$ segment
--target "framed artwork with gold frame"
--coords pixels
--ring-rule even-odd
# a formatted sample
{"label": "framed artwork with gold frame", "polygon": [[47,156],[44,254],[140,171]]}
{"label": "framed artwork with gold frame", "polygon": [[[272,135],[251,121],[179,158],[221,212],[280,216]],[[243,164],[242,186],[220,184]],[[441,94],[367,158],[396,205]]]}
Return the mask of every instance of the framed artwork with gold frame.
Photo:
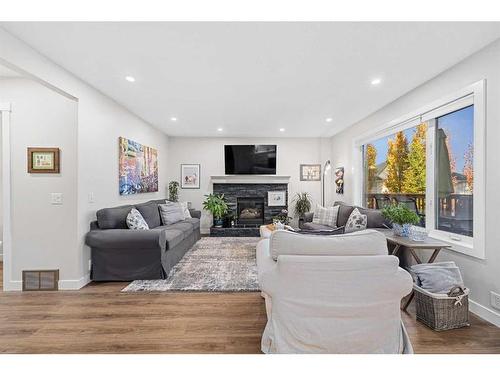
{"label": "framed artwork with gold frame", "polygon": [[28,173],[60,173],[60,148],[37,148],[29,147],[27,150],[28,170]]}

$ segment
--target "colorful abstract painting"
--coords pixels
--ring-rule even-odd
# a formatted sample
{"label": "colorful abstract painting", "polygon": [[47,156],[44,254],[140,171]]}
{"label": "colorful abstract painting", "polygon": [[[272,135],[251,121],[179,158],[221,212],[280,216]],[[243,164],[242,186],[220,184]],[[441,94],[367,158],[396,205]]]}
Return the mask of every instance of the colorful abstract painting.
{"label": "colorful abstract painting", "polygon": [[119,152],[119,191],[120,195],[128,195],[141,193],[154,192],[158,192],[158,154],[156,149],[146,146],[120,136],[119,141],[120,154]]}

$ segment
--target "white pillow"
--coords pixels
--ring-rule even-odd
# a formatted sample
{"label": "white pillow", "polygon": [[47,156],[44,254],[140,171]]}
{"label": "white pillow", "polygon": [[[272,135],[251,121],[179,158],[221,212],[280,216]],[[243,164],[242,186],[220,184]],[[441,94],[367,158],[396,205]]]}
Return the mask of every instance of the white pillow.
{"label": "white pillow", "polygon": [[160,211],[160,215],[163,225],[170,225],[184,220],[184,213],[182,205],[178,202],[174,202],[166,201],[166,204],[158,204]]}
{"label": "white pillow", "polygon": [[315,210],[314,210],[312,222],[316,224],[326,225],[335,228],[337,227],[337,218],[339,210],[339,206],[335,206],[326,208],[318,204],[317,205]]}
{"label": "white pillow", "polygon": [[345,233],[350,233],[358,231],[365,230],[367,227],[367,215],[361,214],[357,207],[351,213],[349,217],[345,226]]}
{"label": "white pillow", "polygon": [[183,210],[184,218],[185,219],[191,218],[191,215],[188,208],[188,202],[180,202],[181,205]]}
{"label": "white pillow", "polygon": [[133,208],[132,208],[130,212],[127,216],[126,222],[129,229],[136,230],[149,230],[149,227],[147,223],[141,214],[137,209]]}

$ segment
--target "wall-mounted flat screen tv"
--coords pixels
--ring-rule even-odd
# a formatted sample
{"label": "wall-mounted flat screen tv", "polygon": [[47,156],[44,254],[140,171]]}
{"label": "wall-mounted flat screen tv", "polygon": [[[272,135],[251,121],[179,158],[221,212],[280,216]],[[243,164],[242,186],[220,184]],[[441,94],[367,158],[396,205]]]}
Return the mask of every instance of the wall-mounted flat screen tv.
{"label": "wall-mounted flat screen tv", "polygon": [[276,175],[276,165],[277,145],[225,145],[225,174],[229,175],[242,174],[246,175],[253,174],[261,174]]}

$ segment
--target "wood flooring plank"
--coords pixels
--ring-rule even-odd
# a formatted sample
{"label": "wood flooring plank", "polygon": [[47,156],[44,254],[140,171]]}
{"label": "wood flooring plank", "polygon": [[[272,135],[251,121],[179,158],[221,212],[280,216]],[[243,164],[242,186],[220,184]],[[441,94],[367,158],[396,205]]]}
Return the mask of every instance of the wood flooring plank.
{"label": "wood flooring plank", "polygon": [[[129,283],[92,283],[78,291],[42,292],[0,292],[0,353],[219,353],[260,353],[260,340],[266,321],[265,306],[259,293],[252,292],[236,293],[174,292],[164,293],[123,293],[119,292]],[[500,353],[500,329],[471,314],[471,327],[443,332],[435,332],[415,320],[415,315],[412,305],[408,311],[402,315],[416,353]],[[0,280],[2,276],[2,268],[0,263]]]}

